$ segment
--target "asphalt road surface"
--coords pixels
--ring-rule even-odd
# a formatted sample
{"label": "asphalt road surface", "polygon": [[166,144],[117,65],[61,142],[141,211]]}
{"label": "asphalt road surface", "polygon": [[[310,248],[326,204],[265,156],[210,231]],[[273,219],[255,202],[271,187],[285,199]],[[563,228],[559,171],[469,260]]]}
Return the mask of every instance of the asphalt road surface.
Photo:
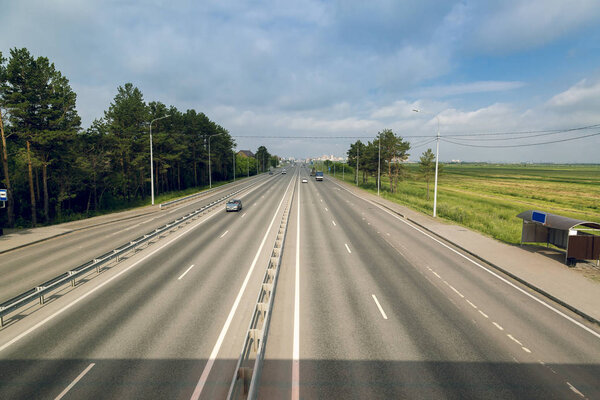
{"label": "asphalt road surface", "polygon": [[[34,305],[12,317],[0,332],[0,399],[81,399],[96,398],[217,399],[226,397],[287,197],[294,195],[258,398],[272,399],[295,398],[338,398],[565,399],[600,398],[600,330],[470,258],[390,212],[353,195],[329,178],[317,183],[306,168],[297,167],[263,180],[240,195],[245,208],[239,212],[214,211],[132,255],[126,260],[50,297],[44,306]],[[105,240],[119,242],[134,229],[122,230],[141,222],[139,235],[148,231],[142,219],[82,237],[74,244],[68,237],[53,239],[72,255],[79,252],[72,246],[84,245],[86,261]],[[300,177],[308,177],[308,183],[300,183]],[[30,260],[37,263],[40,252]]]}
{"label": "asphalt road surface", "polygon": [[221,197],[225,194],[229,193],[252,184],[257,184],[267,179],[265,174],[226,185],[192,202],[187,202],[165,210],[158,209],[154,212],[123,220],[116,221],[72,232],[66,235],[0,254],[0,303],[12,297],[84,263],[98,256],[114,249],[138,237],[164,225]]}

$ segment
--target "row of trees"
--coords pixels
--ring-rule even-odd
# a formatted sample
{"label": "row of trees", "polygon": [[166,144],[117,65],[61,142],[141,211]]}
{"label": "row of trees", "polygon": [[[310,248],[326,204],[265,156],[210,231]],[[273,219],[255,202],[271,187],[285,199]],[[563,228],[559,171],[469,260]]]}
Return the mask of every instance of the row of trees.
{"label": "row of trees", "polygon": [[377,134],[377,138],[372,141],[365,144],[359,140],[351,145],[347,153],[348,157],[348,163],[355,168],[355,172],[363,176],[357,176],[356,179],[361,179],[365,184],[368,176],[376,176],[379,166],[379,159],[381,159],[381,173],[388,175],[390,182],[390,192],[395,193],[398,189],[398,183],[402,178],[404,171],[404,167],[403,162],[409,157],[410,143],[394,133],[389,129],[385,129]]}
{"label": "row of trees", "polygon": [[[405,167],[404,162],[409,158],[410,143],[389,129],[385,129],[380,132],[374,140],[365,144],[359,140],[352,144],[347,152],[348,158],[348,164],[353,167],[356,181],[362,180],[362,183],[366,183],[369,176],[377,176],[379,165],[379,160],[381,160],[381,175],[388,175],[390,184],[390,193],[398,193],[398,185],[405,175]],[[419,168],[420,173],[427,184],[427,198],[429,201],[429,185],[435,173],[435,156],[431,149],[427,149],[420,157]],[[441,164],[438,169],[438,174],[441,170]]]}
{"label": "row of trees", "polygon": [[[145,102],[141,91],[130,83],[118,87],[116,95],[102,118],[96,119],[88,129],[81,129],[81,121],[76,110],[76,95],[65,78],[46,57],[34,58],[27,49],[12,49],[8,60],[0,54],[0,125],[3,184],[8,190],[7,213],[0,213],[0,226],[27,225],[64,219],[65,214],[87,213],[145,203],[150,197],[150,150],[149,135],[150,121],[166,116],[152,124],[154,188],[157,193],[208,185],[208,146],[210,141],[212,181],[230,180],[234,173],[232,164],[237,163],[235,173],[239,176],[258,173],[262,160],[236,156],[234,152],[235,142],[226,129],[209,119],[205,114],[193,110],[181,111],[157,101]],[[265,159],[271,163],[271,155]]]}

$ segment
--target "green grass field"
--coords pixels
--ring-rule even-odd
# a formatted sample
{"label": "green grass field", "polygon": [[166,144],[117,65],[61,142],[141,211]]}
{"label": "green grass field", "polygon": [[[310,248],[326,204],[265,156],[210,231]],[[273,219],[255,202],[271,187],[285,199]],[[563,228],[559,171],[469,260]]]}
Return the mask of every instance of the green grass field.
{"label": "green grass field", "polygon": [[[515,216],[525,210],[534,209],[600,223],[600,165],[540,165],[518,164],[446,164],[438,183],[438,197],[437,212],[439,217],[478,231],[500,240],[510,243],[520,243],[522,221]],[[393,195],[388,192],[389,185],[387,177],[382,178],[383,197],[431,215],[433,207],[433,180],[430,184],[430,201],[426,200],[426,184],[420,176],[417,164],[407,164],[405,178],[399,185],[399,192]],[[364,189],[377,193],[375,177],[370,177],[368,183],[361,185]],[[347,182],[354,182],[352,173],[344,175]],[[337,178],[341,179],[341,174],[336,174]]]}

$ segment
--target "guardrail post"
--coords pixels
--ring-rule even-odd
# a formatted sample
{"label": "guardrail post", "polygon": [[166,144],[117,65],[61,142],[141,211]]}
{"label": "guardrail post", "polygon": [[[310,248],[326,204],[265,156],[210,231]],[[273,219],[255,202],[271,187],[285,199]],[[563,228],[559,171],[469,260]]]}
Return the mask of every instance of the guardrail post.
{"label": "guardrail post", "polygon": [[[3,315],[0,315],[0,327],[3,327]],[[4,307],[0,307],[0,311],[3,311],[4,309]]]}
{"label": "guardrail post", "polygon": [[246,395],[248,394],[253,372],[253,369],[248,367],[242,367],[238,369],[237,374],[237,379],[242,379],[243,385],[243,394]]}
{"label": "guardrail post", "polygon": [[257,311],[261,312],[260,313],[261,320],[264,321],[265,319],[266,313],[268,310],[268,303],[262,302],[261,303],[257,303]]}
{"label": "guardrail post", "polygon": [[258,352],[258,347],[262,338],[263,331],[258,329],[251,329],[250,328],[249,333],[250,338],[253,342],[252,348],[255,354],[259,353]]}
{"label": "guardrail post", "polygon": [[[71,286],[74,287],[75,285],[75,279],[72,279],[71,282]],[[68,271],[69,276],[72,276],[75,272],[73,271]]]}
{"label": "guardrail post", "polygon": [[[43,294],[39,296],[39,304],[42,305],[44,304],[44,296]],[[36,291],[39,292],[43,290],[44,288],[45,287],[38,286],[37,288],[36,286]]]}

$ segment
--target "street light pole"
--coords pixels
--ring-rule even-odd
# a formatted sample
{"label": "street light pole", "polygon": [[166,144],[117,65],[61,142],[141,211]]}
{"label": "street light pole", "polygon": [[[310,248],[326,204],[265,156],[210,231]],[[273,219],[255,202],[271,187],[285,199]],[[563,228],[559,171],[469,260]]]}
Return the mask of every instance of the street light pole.
{"label": "street light pole", "polygon": [[433,215],[434,219],[436,217],[437,203],[437,198],[438,176],[438,172],[439,150],[439,142],[440,136],[439,123],[439,119],[436,115],[436,117],[438,124],[438,128],[436,138],[436,162],[435,173],[434,194],[434,198]]}
{"label": "street light pole", "polygon": [[378,181],[377,186],[378,190],[377,192],[379,197],[380,195],[380,171],[381,167],[380,163],[381,157],[381,135],[379,135],[378,142],[379,147],[378,152]]}
{"label": "street light pole", "polygon": [[235,183],[235,177],[236,169],[235,165],[236,159],[236,154],[234,149],[233,152],[233,180]]}
{"label": "street light pole", "polygon": [[[436,160],[435,173],[434,194],[433,217],[435,218],[437,214],[437,195],[438,177],[438,173],[439,151],[440,129],[439,116],[435,115],[437,122],[436,146]],[[414,109],[411,111],[417,112],[417,113],[422,111],[418,109]],[[427,114],[434,115],[429,113]]]}
{"label": "street light pole", "polygon": [[360,148],[358,142],[357,144],[357,160],[356,177],[357,187],[359,184],[359,152]]}
{"label": "street light pole", "polygon": [[209,188],[212,188],[212,183],[211,164],[211,158],[210,141],[212,137],[218,136],[224,133],[225,132],[221,132],[221,133],[214,135],[209,136],[208,139],[208,150],[209,170]]}
{"label": "street light pole", "polygon": [[153,154],[152,133],[152,123],[159,120],[169,117],[171,115],[167,115],[162,117],[151,120],[150,125],[150,136],[149,134],[150,142],[150,153],[151,185],[151,203],[153,206],[155,202],[154,197],[154,187],[153,166]]}

